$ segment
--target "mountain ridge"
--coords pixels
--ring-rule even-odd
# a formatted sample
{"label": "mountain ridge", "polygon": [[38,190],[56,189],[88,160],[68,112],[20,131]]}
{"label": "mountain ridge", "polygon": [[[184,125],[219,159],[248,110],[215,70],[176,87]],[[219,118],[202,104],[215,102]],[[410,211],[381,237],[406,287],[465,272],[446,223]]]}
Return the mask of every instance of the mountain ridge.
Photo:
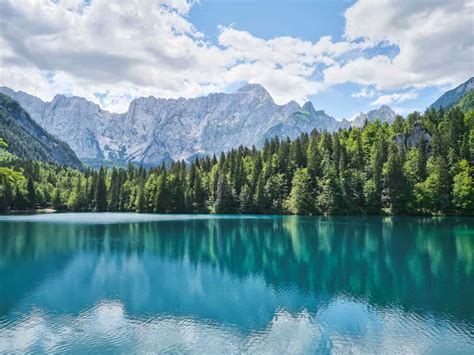
{"label": "mountain ridge", "polygon": [[463,83],[452,89],[447,91],[440,96],[434,103],[430,105],[430,108],[438,109],[442,107],[445,109],[449,108],[454,105],[462,99],[469,91],[474,89],[474,76]]}
{"label": "mountain ridge", "polygon": [[387,105],[382,105],[379,109],[375,109],[367,112],[367,113],[360,112],[355,118],[355,119],[351,121],[351,126],[354,127],[359,127],[357,128],[363,127],[366,121],[371,122],[375,121],[375,120],[379,119],[383,122],[387,122],[387,123],[391,124],[395,121],[396,113]]}
{"label": "mountain ridge", "polygon": [[64,142],[54,137],[45,130],[36,122],[31,117],[21,106],[18,102],[6,95],[0,93],[0,137],[5,140],[9,147],[9,152],[22,158],[36,160],[70,166],[76,168],[83,168],[82,163],[69,146]]}
{"label": "mountain ridge", "polygon": [[232,149],[240,145],[261,146],[267,138],[277,135],[283,138],[294,138],[302,132],[314,129],[332,131],[349,126],[346,120],[338,121],[321,110],[317,111],[306,103],[305,120],[301,114],[301,106],[294,101],[281,105],[276,104],[266,89],[259,84],[246,84],[233,93],[214,93],[203,97],[170,99],[157,98],[152,96],[135,98],[131,102],[127,111],[121,114],[108,112],[95,103],[79,96],[67,97],[58,93],[51,102],[45,102],[40,99],[21,91],[17,92],[7,87],[0,87],[0,91],[17,100],[37,123],[54,135],[63,138],[84,162],[94,165],[110,162],[121,165],[131,162],[150,165],[190,158],[197,155],[218,153]]}

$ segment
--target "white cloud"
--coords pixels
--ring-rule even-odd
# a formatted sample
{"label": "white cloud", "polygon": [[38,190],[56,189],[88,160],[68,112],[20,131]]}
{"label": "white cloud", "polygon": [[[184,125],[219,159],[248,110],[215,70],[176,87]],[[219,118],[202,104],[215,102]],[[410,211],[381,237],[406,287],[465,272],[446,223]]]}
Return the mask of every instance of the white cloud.
{"label": "white cloud", "polygon": [[[396,0],[359,1],[346,11],[345,40],[335,41],[329,36],[324,36],[315,42],[287,36],[277,37],[267,40],[255,36],[249,32],[222,26],[216,43],[212,43],[206,34],[199,32],[187,17],[196,0],[132,0],[118,4],[107,0],[93,0],[88,4],[81,0],[39,0],[3,1],[0,5],[0,84],[31,93],[49,101],[56,93],[68,93],[85,97],[100,104],[104,108],[115,111],[125,111],[131,99],[138,96],[192,97],[223,90],[240,82],[260,83],[266,87],[277,103],[283,103],[293,99],[303,103],[310,95],[336,84],[350,82],[370,87],[353,94],[354,98],[373,97],[382,90],[390,96],[390,91],[398,91],[411,87],[449,85],[461,83],[473,74],[474,40],[472,33],[473,0],[445,2],[437,1],[407,2],[403,3]],[[399,47],[399,53],[393,57],[369,54],[367,50],[382,45]]]}
{"label": "white cloud", "polygon": [[352,94],[351,96],[355,98],[371,98],[375,96],[376,94],[375,90],[371,89],[368,88],[368,87],[364,87],[359,91],[357,92]]}
{"label": "white cloud", "polygon": [[399,53],[393,57],[382,55],[356,58],[345,63],[332,66],[324,71],[325,81],[328,85],[351,82],[367,85],[374,85],[379,90],[409,87],[421,87],[459,84],[471,76],[474,71],[474,41],[473,32],[474,0],[438,1],[414,1],[382,0],[377,1],[359,0],[345,12],[346,23],[345,36],[350,41],[361,39],[379,45],[389,45],[398,47]]}
{"label": "white cloud", "polygon": [[26,0],[21,2],[5,1],[0,3],[0,41],[3,49],[0,54],[0,84],[32,93],[49,100],[58,92],[68,92],[98,102],[95,92],[107,94],[100,102],[103,107],[117,111],[126,110],[131,97],[151,95],[165,97],[191,97],[222,90],[233,83],[245,81],[262,83],[277,102],[282,103],[293,99],[303,101],[323,87],[322,83],[312,79],[317,63],[334,64],[336,57],[358,45],[347,42],[334,43],[329,36],[323,37],[316,43],[290,37],[278,37],[268,40],[259,39],[248,32],[221,26],[217,44],[213,44],[193,26],[187,17],[193,2],[182,0],[134,0],[119,4],[105,0],[93,0],[89,6],[78,0],[63,0],[59,2]]}
{"label": "white cloud", "polygon": [[409,100],[416,99],[418,96],[418,92],[411,90],[412,91],[397,93],[389,94],[380,96],[370,104],[374,106],[384,105],[388,105],[394,103],[398,104],[399,103]]}

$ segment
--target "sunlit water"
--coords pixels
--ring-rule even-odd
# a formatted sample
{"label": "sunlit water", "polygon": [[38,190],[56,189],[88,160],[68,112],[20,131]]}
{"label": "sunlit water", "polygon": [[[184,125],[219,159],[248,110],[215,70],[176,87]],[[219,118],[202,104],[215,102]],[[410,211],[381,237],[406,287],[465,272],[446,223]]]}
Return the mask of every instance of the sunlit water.
{"label": "sunlit water", "polygon": [[30,216],[0,216],[0,352],[139,353],[150,352],[203,353],[213,354],[226,353],[401,353],[474,354],[474,219],[436,218],[401,218],[230,216],[170,216],[127,214],[51,214]]}

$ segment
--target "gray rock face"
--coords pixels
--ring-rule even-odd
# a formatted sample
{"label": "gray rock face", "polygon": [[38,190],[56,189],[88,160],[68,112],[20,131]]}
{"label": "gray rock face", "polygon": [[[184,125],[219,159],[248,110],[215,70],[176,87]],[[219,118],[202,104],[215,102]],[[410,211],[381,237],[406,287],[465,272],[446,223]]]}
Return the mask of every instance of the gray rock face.
{"label": "gray rock face", "polygon": [[322,111],[316,111],[310,102],[301,108],[294,100],[285,105],[277,105],[266,90],[259,84],[248,84],[230,94],[218,93],[191,99],[165,99],[150,97],[141,97],[132,101],[127,112],[123,114],[115,114],[103,110],[97,105],[83,98],[58,95],[50,102],[44,102],[33,96],[2,87],[0,91],[12,97],[21,104],[34,120],[52,134],[67,142],[76,153],[84,162],[92,164],[136,162],[147,165],[155,165],[174,160],[189,159],[193,157],[227,151],[240,145],[249,146],[261,146],[266,139],[275,136],[295,138],[302,132],[315,129],[333,131],[343,127],[349,127],[349,121],[339,121],[329,116]]}
{"label": "gray rock face", "polygon": [[452,106],[458,102],[467,92],[474,88],[474,77],[472,77],[462,84],[455,88],[446,92],[435,101],[430,107],[431,108],[440,109],[438,108],[442,107],[446,109]]}
{"label": "gray rock face", "polygon": [[427,150],[432,139],[431,134],[425,130],[420,122],[416,122],[413,126],[408,134],[399,134],[395,137],[395,141],[404,149],[408,149],[412,147],[416,147],[424,140],[426,143]]}
{"label": "gray rock face", "polygon": [[346,120],[339,121],[328,115],[322,110],[317,111],[311,102],[306,102],[302,108],[295,111],[284,121],[276,124],[268,129],[263,139],[269,139],[275,136],[282,138],[289,137],[294,138],[305,132],[310,132],[314,129],[321,131],[336,131],[342,128],[350,128],[350,122]]}
{"label": "gray rock face", "polygon": [[378,119],[382,122],[385,122],[391,124],[395,121],[396,114],[390,107],[386,105],[382,105],[379,109],[369,111],[368,113],[361,113],[351,122],[351,126],[360,128],[364,126],[365,122],[372,122]]}

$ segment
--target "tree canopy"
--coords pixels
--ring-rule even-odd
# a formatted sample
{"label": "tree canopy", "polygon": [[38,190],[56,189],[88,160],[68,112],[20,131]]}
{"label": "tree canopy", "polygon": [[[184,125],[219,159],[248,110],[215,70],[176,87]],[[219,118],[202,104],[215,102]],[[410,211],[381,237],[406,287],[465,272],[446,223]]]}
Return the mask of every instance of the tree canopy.
{"label": "tree canopy", "polygon": [[[148,169],[131,165],[126,168],[77,169],[0,155],[0,210],[48,207],[71,211],[131,211],[157,213],[257,213],[280,214],[428,214],[474,215],[473,163],[474,159],[474,111],[462,112],[457,106],[446,111],[430,109],[423,114],[412,113],[405,119],[398,116],[393,126],[377,121],[366,123],[363,128],[351,128],[332,133],[315,131],[303,134],[295,140],[274,138],[265,142],[261,150],[241,146],[217,157],[203,157],[188,163],[180,162]],[[0,138],[0,152],[9,149]]]}

